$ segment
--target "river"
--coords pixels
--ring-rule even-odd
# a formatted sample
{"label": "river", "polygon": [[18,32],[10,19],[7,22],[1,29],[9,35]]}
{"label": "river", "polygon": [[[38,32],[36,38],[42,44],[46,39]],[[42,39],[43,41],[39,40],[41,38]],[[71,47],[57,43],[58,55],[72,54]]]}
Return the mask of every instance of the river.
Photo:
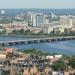
{"label": "river", "polygon": [[[16,49],[24,50],[33,48],[44,51],[45,52],[56,53],[60,54],[58,53],[63,54],[70,54],[75,55],[75,40],[69,40],[65,41],[53,42],[47,43],[43,43],[33,44],[21,45],[11,46],[7,46],[9,47],[18,48]],[[14,37],[16,38],[12,37],[5,37],[1,36],[3,37],[0,36],[0,41],[14,40],[21,39],[30,39],[28,38],[18,38]],[[33,39],[33,38],[32,37],[32,39]]]}

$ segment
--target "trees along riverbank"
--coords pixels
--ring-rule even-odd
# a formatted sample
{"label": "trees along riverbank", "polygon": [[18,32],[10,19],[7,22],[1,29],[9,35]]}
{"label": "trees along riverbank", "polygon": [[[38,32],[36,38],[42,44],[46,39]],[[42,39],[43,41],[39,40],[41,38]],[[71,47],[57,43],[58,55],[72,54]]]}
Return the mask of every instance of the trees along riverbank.
{"label": "trees along riverbank", "polygon": [[[53,33],[53,32],[49,34],[45,34],[42,32],[35,34],[37,33],[33,33],[29,31],[26,31],[26,32],[22,29],[20,30],[15,30],[12,32],[11,33],[7,33],[8,35],[6,36],[19,36],[26,37],[24,36],[31,37],[37,37],[35,38],[42,37],[59,37],[64,36],[62,37],[67,36],[75,36],[75,32],[71,31],[69,33],[66,31],[63,33],[58,33],[60,32],[56,33]],[[0,35],[6,35],[6,31],[2,31],[4,32],[0,32]]]}

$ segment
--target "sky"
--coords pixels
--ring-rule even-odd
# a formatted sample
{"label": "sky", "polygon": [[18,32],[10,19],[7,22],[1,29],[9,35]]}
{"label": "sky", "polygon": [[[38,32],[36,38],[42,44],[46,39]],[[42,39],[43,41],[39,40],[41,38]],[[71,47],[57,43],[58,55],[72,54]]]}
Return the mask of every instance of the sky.
{"label": "sky", "polygon": [[0,0],[0,9],[6,8],[10,8],[8,9],[13,8],[58,8],[56,9],[65,8],[75,8],[75,0]]}

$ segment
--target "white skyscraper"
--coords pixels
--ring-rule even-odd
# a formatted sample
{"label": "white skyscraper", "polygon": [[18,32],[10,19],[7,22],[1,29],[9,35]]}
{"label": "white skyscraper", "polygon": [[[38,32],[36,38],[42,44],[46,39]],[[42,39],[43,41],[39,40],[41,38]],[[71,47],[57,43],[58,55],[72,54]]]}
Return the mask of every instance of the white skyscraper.
{"label": "white skyscraper", "polygon": [[39,13],[33,13],[32,19],[33,27],[40,27],[43,23],[43,14]]}
{"label": "white skyscraper", "polygon": [[34,12],[32,15],[32,21],[33,27],[36,27],[36,14]]}

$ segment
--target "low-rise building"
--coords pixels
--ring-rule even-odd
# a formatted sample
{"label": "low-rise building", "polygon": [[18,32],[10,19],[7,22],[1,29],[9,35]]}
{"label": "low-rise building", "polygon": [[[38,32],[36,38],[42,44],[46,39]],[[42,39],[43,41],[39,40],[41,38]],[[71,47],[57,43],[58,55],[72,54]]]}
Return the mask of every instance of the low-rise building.
{"label": "low-rise building", "polygon": [[11,48],[5,48],[4,50],[5,54],[13,53],[13,49]]}
{"label": "low-rise building", "polygon": [[35,33],[36,33],[36,34],[41,32],[42,30],[42,28],[32,28],[30,31],[30,32]]}
{"label": "low-rise building", "polygon": [[53,27],[49,26],[44,26],[43,29],[43,33],[47,34],[51,34],[49,33],[53,32]]}
{"label": "low-rise building", "polygon": [[54,57],[52,56],[46,56],[47,59],[54,59]]}
{"label": "low-rise building", "polygon": [[24,70],[23,75],[30,75],[29,70],[29,68],[24,68]]}
{"label": "low-rise building", "polygon": [[54,55],[54,57],[58,59],[62,58],[62,55]]}
{"label": "low-rise building", "polygon": [[6,59],[6,54],[1,54],[0,52],[0,59]]}
{"label": "low-rise building", "polygon": [[75,32],[75,26],[72,26],[71,31]]}
{"label": "low-rise building", "polygon": [[65,28],[63,27],[54,27],[54,33],[64,33]]}
{"label": "low-rise building", "polygon": [[58,71],[54,71],[53,70],[52,75],[64,75],[64,72]]}
{"label": "low-rise building", "polygon": [[27,30],[28,28],[28,22],[20,22],[22,23],[18,22],[12,22],[14,23],[4,24],[0,24],[0,27],[1,25],[3,29],[8,33],[10,33],[15,30],[21,30],[22,29]]}

